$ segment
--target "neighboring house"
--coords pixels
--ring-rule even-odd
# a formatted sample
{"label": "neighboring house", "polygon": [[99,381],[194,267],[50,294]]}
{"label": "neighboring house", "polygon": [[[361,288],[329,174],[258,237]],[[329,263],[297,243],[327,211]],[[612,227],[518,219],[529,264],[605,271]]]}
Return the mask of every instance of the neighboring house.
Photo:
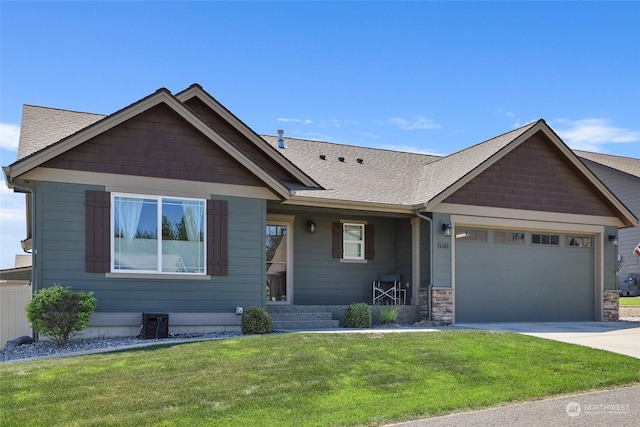
{"label": "neighboring house", "polygon": [[[623,157],[580,151],[575,152],[588,168],[602,180],[630,210],[636,217],[640,217],[640,159]],[[636,281],[640,281],[640,256],[634,253],[634,249],[640,244],[640,225],[619,230],[618,237],[618,262],[620,267],[618,281],[620,287],[626,289],[624,281],[629,279],[629,275],[633,275]]]}
{"label": "neighboring house", "polygon": [[170,324],[193,328],[237,326],[236,307],[280,305],[345,305],[355,302],[372,302],[372,282],[379,274],[400,273],[409,304],[432,309],[433,320],[448,322],[606,320],[603,300],[616,288],[616,250],[607,239],[621,228],[637,226],[638,219],[578,158],[542,119],[451,155],[440,157],[272,136],[259,136],[196,84],[174,96],[164,88],[106,117],[31,106],[24,106],[18,161],[4,168],[6,183],[15,191],[28,193],[31,224],[25,245],[33,250],[33,280],[35,290],[61,283],[76,290],[93,291],[99,302],[91,326],[108,333],[129,333],[140,324],[141,312],[169,313]]}

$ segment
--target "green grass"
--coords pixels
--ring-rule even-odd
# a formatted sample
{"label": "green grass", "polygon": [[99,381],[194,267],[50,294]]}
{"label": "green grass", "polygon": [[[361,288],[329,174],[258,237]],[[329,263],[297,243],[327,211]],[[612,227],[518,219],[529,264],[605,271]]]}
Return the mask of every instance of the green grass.
{"label": "green grass", "polygon": [[640,381],[640,360],[603,351],[511,333],[476,331],[445,331],[427,333],[307,334],[271,335],[155,347],[112,353],[0,365],[0,418],[3,426],[133,425],[174,426],[222,425],[245,426],[290,426],[375,425],[546,397],[551,395],[618,386]]}
{"label": "green grass", "polygon": [[622,306],[640,306],[640,297],[620,297],[619,300],[619,305]]}

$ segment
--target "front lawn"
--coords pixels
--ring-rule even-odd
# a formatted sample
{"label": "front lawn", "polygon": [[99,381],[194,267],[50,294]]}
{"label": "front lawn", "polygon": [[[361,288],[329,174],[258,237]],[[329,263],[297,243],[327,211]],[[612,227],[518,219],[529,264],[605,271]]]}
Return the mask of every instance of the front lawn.
{"label": "front lawn", "polygon": [[619,305],[622,306],[640,306],[640,297],[620,297],[619,300]]}
{"label": "front lawn", "polygon": [[0,365],[0,418],[3,426],[134,425],[193,426],[197,425],[288,426],[375,425],[546,397],[551,395],[618,386],[640,381],[640,360],[603,351],[511,333],[479,331],[444,331],[407,333],[299,334],[270,335],[156,347],[87,356]]}

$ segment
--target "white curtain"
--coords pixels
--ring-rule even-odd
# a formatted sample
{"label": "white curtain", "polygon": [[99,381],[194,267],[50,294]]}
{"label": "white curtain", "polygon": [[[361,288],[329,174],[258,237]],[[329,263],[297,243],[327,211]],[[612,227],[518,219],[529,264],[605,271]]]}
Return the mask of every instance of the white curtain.
{"label": "white curtain", "polygon": [[184,219],[187,237],[189,241],[200,241],[200,234],[202,230],[202,226],[204,210],[204,206],[202,202],[192,201],[183,201],[182,203]]}
{"label": "white curtain", "polygon": [[115,200],[115,212],[116,220],[119,226],[119,230],[122,236],[123,237],[129,240],[134,239],[137,231],[143,205],[144,201],[143,199],[118,197]]}

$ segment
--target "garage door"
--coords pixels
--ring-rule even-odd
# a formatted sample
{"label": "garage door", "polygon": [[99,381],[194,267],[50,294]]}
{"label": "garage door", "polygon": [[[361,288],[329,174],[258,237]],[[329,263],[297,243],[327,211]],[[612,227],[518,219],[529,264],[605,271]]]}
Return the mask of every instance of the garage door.
{"label": "garage door", "polygon": [[499,230],[457,227],[455,241],[455,315],[457,323],[471,322],[588,321],[595,319],[594,252],[594,238],[590,236],[549,233],[536,233],[513,230]]}

